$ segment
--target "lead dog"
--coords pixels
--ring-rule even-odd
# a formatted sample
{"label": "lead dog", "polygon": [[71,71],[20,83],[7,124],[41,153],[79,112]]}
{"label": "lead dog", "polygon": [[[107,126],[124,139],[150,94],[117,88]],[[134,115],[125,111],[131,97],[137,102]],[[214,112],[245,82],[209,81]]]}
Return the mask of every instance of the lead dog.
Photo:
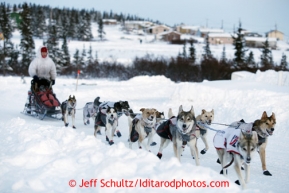
{"label": "lead dog", "polygon": [[273,135],[274,129],[276,122],[276,117],[274,113],[272,111],[272,114],[269,118],[266,112],[265,110],[262,115],[261,119],[255,120],[253,126],[253,130],[257,132],[258,136],[258,141],[259,139],[258,145],[259,153],[262,164],[263,174],[268,176],[272,176],[272,174],[267,170],[266,165],[266,148],[268,140],[268,136],[269,136]]}
{"label": "lead dog", "polygon": [[160,147],[157,155],[161,160],[163,149],[167,147],[171,140],[173,143],[173,148],[175,156],[180,162],[180,157],[182,153],[183,149],[183,146],[187,144],[190,148],[191,152],[191,155],[196,158],[195,159],[196,165],[199,165],[199,161],[196,146],[196,120],[194,111],[193,106],[191,107],[190,111],[183,111],[183,109],[182,105],[180,105],[179,110],[177,117],[173,116],[172,110],[170,108],[168,115],[172,116],[169,120],[164,122],[157,128],[157,132],[161,139]]}
{"label": "lead dog", "polygon": [[[138,141],[139,148],[145,147],[144,148],[149,151],[149,148],[155,133],[155,127],[154,129],[157,120],[156,115],[157,110],[153,108],[141,108],[140,110],[142,113],[135,116],[134,118],[129,125],[130,140],[129,141],[129,148],[133,149],[132,148],[132,143]],[[147,144],[145,144],[144,139],[147,138]]]}
{"label": "lead dog", "polygon": [[[238,122],[234,122],[227,128],[223,130],[217,132],[215,136],[213,141],[221,164],[224,175],[227,175],[227,168],[233,163],[235,163],[234,166],[236,172],[239,179],[240,180],[235,182],[238,184],[241,183],[242,188],[245,189],[246,185],[249,181],[250,175],[250,163],[257,149],[258,137],[256,132],[252,130],[253,124],[251,123]],[[241,169],[243,163],[245,167],[245,182],[242,176]],[[231,155],[232,159],[228,165],[226,158]]]}
{"label": "lead dog", "polygon": [[67,127],[69,125],[68,116],[71,116],[72,122],[72,128],[76,129],[75,124],[75,115],[76,111],[75,109],[77,102],[75,96],[71,97],[71,94],[68,99],[69,100],[67,100],[63,102],[62,102],[61,106],[62,116],[62,120],[64,121],[64,125]]}

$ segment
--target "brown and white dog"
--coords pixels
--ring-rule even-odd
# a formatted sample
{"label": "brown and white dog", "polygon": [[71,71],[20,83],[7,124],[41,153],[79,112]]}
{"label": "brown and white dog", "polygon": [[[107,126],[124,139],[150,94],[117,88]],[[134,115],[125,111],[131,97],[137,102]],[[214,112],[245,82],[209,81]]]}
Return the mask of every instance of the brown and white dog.
{"label": "brown and white dog", "polygon": [[[132,143],[138,141],[139,148],[145,147],[144,148],[149,151],[151,150],[149,148],[152,141],[153,137],[156,132],[155,129],[155,125],[157,120],[156,115],[157,110],[153,108],[142,108],[139,110],[143,113],[136,115],[129,125],[129,131],[130,135],[129,146],[132,150]],[[147,138],[147,143],[144,142],[145,138]]]}
{"label": "brown and white dog", "polygon": [[[250,177],[250,164],[253,158],[257,148],[258,141],[258,137],[256,131],[253,131],[253,123],[246,123],[239,121],[241,122],[236,122],[232,123],[229,127],[223,130],[218,131],[214,137],[213,142],[217,152],[222,168],[221,174],[227,175],[227,168],[234,162],[234,167],[237,175],[239,179],[236,183],[241,185],[244,190],[246,185],[249,181]],[[241,168],[243,164],[245,167],[245,181],[242,175]],[[231,155],[231,161],[228,165],[227,159]]]}
{"label": "brown and white dog", "polygon": [[214,109],[210,110],[212,111],[207,111],[203,109],[202,108],[202,113],[196,117],[197,125],[197,129],[199,129],[199,134],[201,138],[205,145],[205,148],[199,153],[204,154],[208,151],[209,148],[207,138],[207,128],[203,125],[211,125],[214,119]]}
{"label": "brown and white dog", "polygon": [[261,119],[255,120],[253,124],[253,131],[256,131],[258,135],[258,145],[259,153],[262,164],[263,174],[268,176],[272,176],[272,174],[267,170],[266,163],[266,148],[268,141],[268,136],[272,136],[275,129],[276,119],[275,113],[272,112],[272,114],[269,118],[266,112],[265,110],[262,115]]}
{"label": "brown and white dog", "polygon": [[69,100],[67,100],[63,102],[62,102],[61,106],[62,116],[62,120],[64,121],[64,125],[67,127],[69,124],[68,120],[68,116],[71,116],[72,122],[72,128],[76,129],[75,124],[76,105],[77,103],[75,96],[71,97],[71,94],[68,99]]}

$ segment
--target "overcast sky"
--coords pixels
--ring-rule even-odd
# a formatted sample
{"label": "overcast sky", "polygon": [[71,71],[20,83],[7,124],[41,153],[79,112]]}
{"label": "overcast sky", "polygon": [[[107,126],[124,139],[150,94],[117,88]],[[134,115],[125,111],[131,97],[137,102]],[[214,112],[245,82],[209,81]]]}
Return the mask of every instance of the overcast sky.
{"label": "overcast sky", "polygon": [[[26,2],[62,8],[65,7],[81,9],[89,9],[93,8],[100,11],[112,11],[116,13],[120,13],[136,15],[140,17],[147,18],[154,20],[158,20],[166,24],[171,25],[182,23],[189,25],[198,25],[207,26],[211,28],[220,28],[223,22],[223,28],[228,32],[232,32],[235,26],[237,28],[240,20],[242,24],[242,27],[248,30],[258,32],[263,35],[268,31],[276,28],[285,34],[287,41],[289,38],[289,24],[288,20],[289,16],[289,0],[176,0],[178,1],[172,0],[71,0],[67,1],[55,0],[42,1],[36,0],[30,0]],[[5,0],[4,2],[11,4],[18,4],[26,1],[16,0]]]}

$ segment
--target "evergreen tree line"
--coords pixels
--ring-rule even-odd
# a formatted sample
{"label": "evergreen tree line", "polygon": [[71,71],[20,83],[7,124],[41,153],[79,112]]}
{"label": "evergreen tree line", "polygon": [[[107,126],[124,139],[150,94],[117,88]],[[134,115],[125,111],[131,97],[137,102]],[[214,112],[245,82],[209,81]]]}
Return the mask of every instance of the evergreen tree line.
{"label": "evergreen tree line", "polygon": [[[174,81],[194,81],[230,79],[231,73],[237,70],[245,70],[255,72],[259,69],[262,70],[272,69],[279,70],[288,70],[287,55],[283,54],[280,65],[274,64],[271,50],[267,40],[261,49],[262,53],[259,63],[255,62],[253,51],[246,55],[247,50],[245,46],[244,37],[242,33],[241,22],[235,36],[233,36],[234,41],[235,55],[234,59],[230,60],[226,59],[226,51],[224,47],[221,59],[216,59],[211,52],[208,37],[206,39],[202,57],[197,60],[194,46],[194,42],[185,42],[183,52],[178,54],[178,56],[167,59],[161,57],[155,58],[149,55],[142,58],[135,58],[131,66],[125,66],[116,62],[98,62],[97,52],[94,53],[90,45],[88,51],[84,48],[75,52],[71,62],[67,41],[70,39],[86,41],[90,41],[92,37],[91,32],[91,22],[97,22],[99,26],[98,32],[101,40],[104,33],[102,23],[102,18],[113,18],[119,21],[132,20],[142,20],[141,18],[114,14],[113,12],[100,14],[102,13],[92,10],[90,11],[82,10],[50,8],[49,6],[38,6],[25,3],[17,6],[13,6],[14,13],[21,8],[20,15],[22,19],[19,26],[11,21],[9,15],[11,8],[4,3],[0,3],[0,29],[4,35],[4,46],[0,53],[0,73],[7,74],[22,75],[27,75],[27,70],[31,60],[35,57],[33,36],[34,37],[43,39],[43,43],[48,47],[50,56],[57,65],[58,74],[72,76],[80,69],[82,78],[114,78],[124,80],[140,75],[164,75]],[[14,46],[11,41],[12,31],[16,28],[20,28],[21,36],[20,48]],[[60,49],[59,42],[62,39],[62,44]],[[190,47],[186,48],[189,43]]]}
{"label": "evergreen tree line", "polygon": [[[98,23],[99,27],[98,32],[100,40],[103,40],[105,32],[103,30],[103,19],[115,19],[120,22],[124,22],[126,20],[145,20],[137,16],[131,15],[118,14],[111,12],[100,12],[93,9],[89,10],[82,9],[82,10],[63,8],[52,8],[48,6],[43,6],[25,3],[17,5],[15,4],[11,6],[1,2],[0,7],[0,32],[2,32],[4,37],[3,43],[0,47],[0,73],[6,74],[7,73],[18,74],[22,72],[25,76],[30,63],[35,56],[35,44],[32,38],[38,38],[43,40],[43,44],[47,46],[49,51],[49,55],[57,65],[57,71],[60,73],[71,65],[67,42],[71,40],[90,41],[93,39],[91,28],[91,22]],[[14,45],[11,40],[13,30],[19,29],[21,36],[20,45]],[[59,45],[60,41],[62,41],[63,45]]]}

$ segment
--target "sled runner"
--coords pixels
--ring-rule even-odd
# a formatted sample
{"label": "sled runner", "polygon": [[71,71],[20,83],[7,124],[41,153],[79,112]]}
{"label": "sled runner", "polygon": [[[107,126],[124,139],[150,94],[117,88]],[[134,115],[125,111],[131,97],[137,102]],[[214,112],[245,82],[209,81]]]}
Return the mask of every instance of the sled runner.
{"label": "sled runner", "polygon": [[[28,93],[28,99],[25,105],[23,112],[26,115],[31,115],[29,116],[37,117],[42,120],[46,117],[49,117],[61,120],[62,115],[60,106],[61,104],[54,93],[53,92],[51,82],[47,80],[44,80],[44,84],[34,83],[32,79],[31,84],[31,89]],[[43,79],[42,82],[43,83]]]}

